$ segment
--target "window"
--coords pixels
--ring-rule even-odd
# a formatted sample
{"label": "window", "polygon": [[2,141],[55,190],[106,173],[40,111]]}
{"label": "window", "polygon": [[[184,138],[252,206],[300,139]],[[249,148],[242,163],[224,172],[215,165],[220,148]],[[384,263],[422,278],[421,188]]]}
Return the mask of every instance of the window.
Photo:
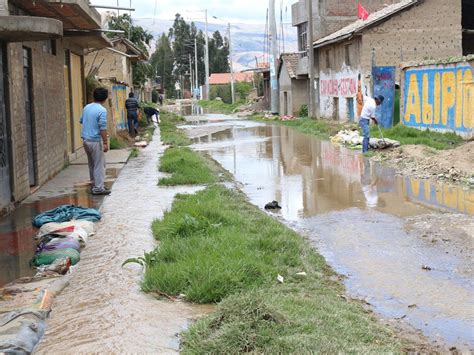
{"label": "window", "polygon": [[43,42],[43,52],[48,53],[52,55],[56,55],[56,40],[47,40]]}
{"label": "window", "polygon": [[326,50],[325,54],[326,64],[326,68],[330,68],[331,66],[331,62],[330,58],[331,52],[330,50]]}
{"label": "window", "polygon": [[297,29],[298,33],[298,49],[301,53],[303,57],[307,55],[307,44],[308,46],[307,39],[307,23],[303,23],[299,25],[298,25]]}
{"label": "window", "polygon": [[345,62],[347,66],[350,66],[351,64],[351,58],[350,54],[352,45],[350,44],[349,44],[345,46]]}

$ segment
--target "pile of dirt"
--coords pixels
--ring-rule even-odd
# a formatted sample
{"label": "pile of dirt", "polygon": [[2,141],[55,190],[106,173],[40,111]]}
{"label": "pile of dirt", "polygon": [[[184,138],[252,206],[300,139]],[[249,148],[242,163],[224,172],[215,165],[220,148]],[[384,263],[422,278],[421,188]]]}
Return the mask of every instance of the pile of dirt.
{"label": "pile of dirt", "polygon": [[451,150],[439,151],[432,148],[420,145],[406,145],[392,150],[379,153],[373,159],[377,161],[383,161],[395,167],[400,174],[413,176],[418,178],[427,179],[435,179],[465,184],[474,188],[474,140]]}

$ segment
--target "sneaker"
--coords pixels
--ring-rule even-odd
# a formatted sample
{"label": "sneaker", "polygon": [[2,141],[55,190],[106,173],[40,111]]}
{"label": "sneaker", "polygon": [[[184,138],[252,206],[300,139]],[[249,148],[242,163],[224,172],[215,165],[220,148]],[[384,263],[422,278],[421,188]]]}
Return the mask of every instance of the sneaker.
{"label": "sneaker", "polygon": [[92,195],[109,195],[111,194],[111,190],[106,189],[104,188],[103,190],[99,191],[92,191]]}

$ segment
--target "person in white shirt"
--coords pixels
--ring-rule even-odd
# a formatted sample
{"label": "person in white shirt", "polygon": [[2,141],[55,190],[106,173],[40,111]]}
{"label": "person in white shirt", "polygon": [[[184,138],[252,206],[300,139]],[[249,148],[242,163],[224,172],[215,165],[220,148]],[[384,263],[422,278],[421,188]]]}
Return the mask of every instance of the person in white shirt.
{"label": "person in white shirt", "polygon": [[364,104],[359,122],[359,126],[360,126],[363,132],[363,143],[362,152],[365,153],[369,150],[370,131],[369,129],[370,119],[372,119],[377,126],[378,122],[375,116],[376,111],[376,107],[382,104],[385,98],[381,95],[379,95],[374,98],[367,97]]}

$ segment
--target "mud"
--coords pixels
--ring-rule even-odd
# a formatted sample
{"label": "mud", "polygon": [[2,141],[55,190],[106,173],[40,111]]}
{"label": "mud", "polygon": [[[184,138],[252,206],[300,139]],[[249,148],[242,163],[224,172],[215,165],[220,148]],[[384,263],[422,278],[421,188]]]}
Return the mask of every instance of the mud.
{"label": "mud", "polygon": [[122,171],[113,187],[111,196],[105,198],[101,210],[103,217],[97,228],[96,235],[90,239],[86,248],[82,253],[80,262],[71,276],[70,285],[56,299],[54,308],[48,321],[46,334],[35,352],[40,354],[69,353],[73,354],[102,352],[119,353],[174,353],[179,351],[179,339],[176,335],[186,329],[192,319],[213,309],[209,306],[196,306],[184,303],[158,300],[151,295],[144,294],[140,288],[143,272],[141,266],[130,264],[122,268],[122,262],[131,257],[142,256],[144,251],[151,251],[157,245],[151,233],[151,224],[154,219],[162,217],[165,210],[169,209],[176,193],[192,193],[196,189],[187,187],[179,188],[158,188],[157,183],[160,176],[157,168],[159,156],[164,150],[160,143],[159,130],[156,130],[153,141],[146,149],[142,150],[138,158],[131,160]]}
{"label": "mud", "polygon": [[[346,277],[345,282],[349,295],[366,300],[381,317],[400,321],[421,331],[433,341],[443,345],[444,350],[454,345],[459,349],[474,349],[474,319],[472,269],[472,240],[474,236],[471,222],[474,211],[474,191],[436,181],[397,176],[396,170],[371,161],[360,154],[302,134],[283,126],[268,126],[260,125],[247,127],[239,120],[234,125],[230,122],[218,133],[215,124],[187,127],[195,136],[194,148],[208,153],[243,184],[243,190],[253,203],[263,208],[266,203],[275,200],[280,202],[282,209],[276,216],[308,237],[311,243],[322,253],[333,268]],[[202,132],[202,137],[196,137],[196,132]]]}

